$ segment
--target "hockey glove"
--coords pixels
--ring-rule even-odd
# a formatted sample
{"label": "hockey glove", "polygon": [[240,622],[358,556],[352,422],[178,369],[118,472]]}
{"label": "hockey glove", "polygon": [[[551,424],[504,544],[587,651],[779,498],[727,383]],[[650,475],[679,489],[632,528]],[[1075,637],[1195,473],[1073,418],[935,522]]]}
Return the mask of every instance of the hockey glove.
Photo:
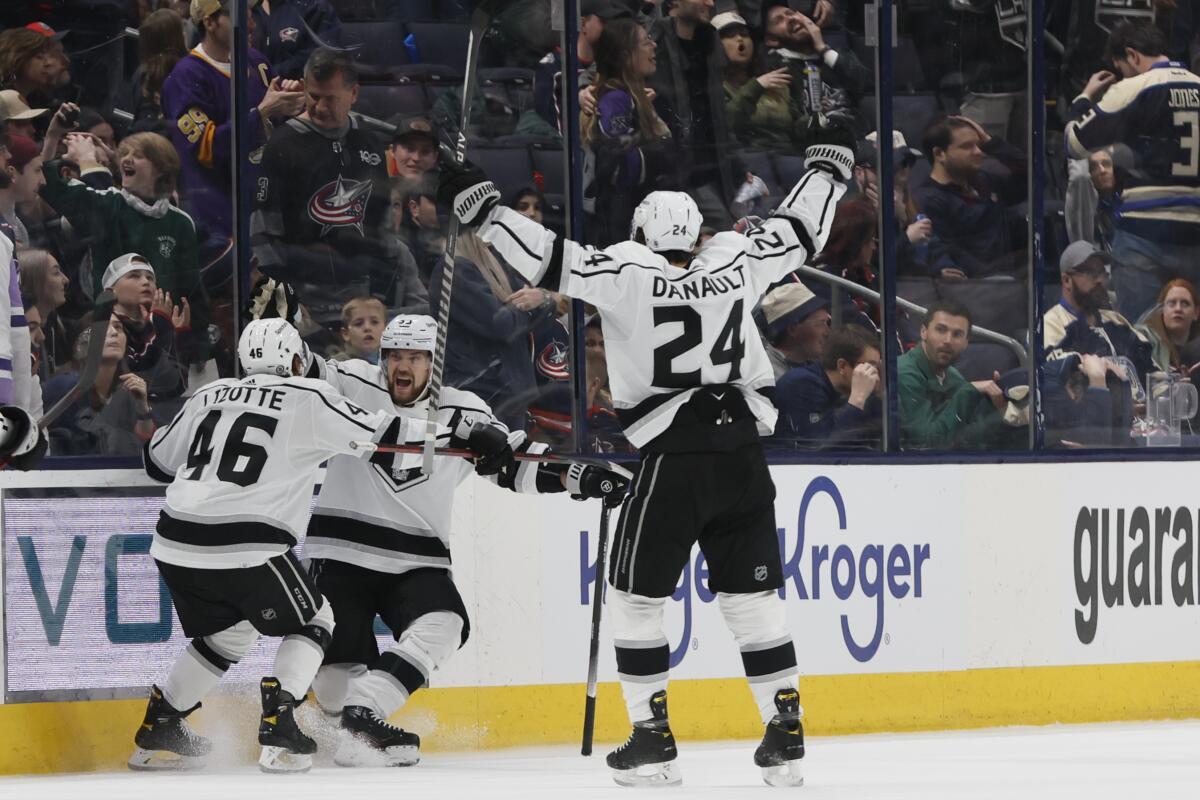
{"label": "hockey glove", "polygon": [[566,489],[573,499],[580,500],[600,497],[609,508],[619,507],[624,499],[628,486],[628,480],[617,473],[598,466],[573,463],[568,468],[566,474]]}
{"label": "hockey glove", "polygon": [[499,202],[501,195],[493,182],[480,170],[473,168],[466,168],[453,164],[447,166],[438,187],[437,200],[440,205],[450,208],[462,225],[475,226],[481,223],[491,209]]}
{"label": "hockey glove", "polygon": [[37,425],[30,414],[17,406],[1,406],[0,411],[0,459],[6,467],[22,470],[34,469],[40,462],[47,451],[48,443],[46,435]]}
{"label": "hockey glove", "polygon": [[299,324],[301,315],[298,297],[292,286],[286,282],[264,276],[259,279],[251,291],[244,314],[251,320],[281,318],[295,326]]}
{"label": "hockey glove", "polygon": [[816,168],[830,173],[842,181],[848,181],[852,175],[855,158],[855,140],[851,131],[845,126],[836,124],[829,127],[816,129],[814,133],[815,142],[805,150],[805,169]]}
{"label": "hockey glove", "polygon": [[514,460],[514,454],[506,433],[503,429],[483,422],[476,422],[470,418],[463,417],[451,435],[450,447],[468,449],[478,455],[474,460],[476,474],[483,476],[495,475],[507,469]]}

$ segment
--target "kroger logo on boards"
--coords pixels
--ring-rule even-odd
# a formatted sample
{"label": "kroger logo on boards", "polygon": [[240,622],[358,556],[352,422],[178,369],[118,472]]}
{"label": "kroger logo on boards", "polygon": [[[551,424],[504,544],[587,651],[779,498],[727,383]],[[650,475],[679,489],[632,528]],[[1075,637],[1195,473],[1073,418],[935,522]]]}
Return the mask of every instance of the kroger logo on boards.
{"label": "kroger logo on boards", "polygon": [[[785,584],[778,592],[785,599],[791,591],[798,601],[834,601],[842,605],[861,597],[872,601],[874,610],[865,623],[857,612],[847,611],[839,615],[842,638],[848,653],[859,662],[870,662],[884,641],[887,599],[923,598],[925,571],[932,555],[930,543],[905,544],[861,543],[848,525],[848,515],[844,499],[834,480],[821,475],[808,482],[797,509],[794,539],[784,527],[778,529]],[[671,667],[681,664],[692,641],[692,612],[695,602],[711,603],[717,596],[707,588],[709,573],[702,553],[698,552],[685,568],[671,600],[682,604],[684,621],[679,643],[672,643]],[[589,605],[597,568],[592,555],[594,548],[587,531],[580,531],[580,604]],[[813,530],[809,516],[816,503],[831,503],[837,519],[836,530]],[[846,538],[840,544],[812,543],[812,539],[830,540],[836,536]]]}

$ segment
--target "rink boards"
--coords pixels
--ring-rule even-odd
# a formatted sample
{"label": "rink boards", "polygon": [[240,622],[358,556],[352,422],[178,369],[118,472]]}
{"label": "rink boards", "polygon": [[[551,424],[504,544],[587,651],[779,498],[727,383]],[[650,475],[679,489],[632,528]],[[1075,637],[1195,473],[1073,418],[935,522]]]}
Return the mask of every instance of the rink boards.
{"label": "rink boards", "polygon": [[[776,467],[777,519],[786,578],[784,593],[802,672],[808,730],[817,734],[1199,716],[1200,616],[1197,609],[1200,509],[1185,463],[1077,464]],[[144,702],[130,699],[162,675],[184,642],[146,552],[162,494],[136,473],[3,474],[4,706],[0,708],[0,773],[112,768],[124,760]],[[598,503],[517,496],[476,480],[461,489],[455,503],[454,572],[472,616],[472,640],[398,718],[435,749],[463,749],[566,742],[578,738],[594,572]],[[707,585],[707,567],[697,550],[668,605],[666,633],[672,649],[672,720],[678,734],[692,739],[757,736],[759,724],[741,674],[741,662]],[[205,731],[229,722],[233,739],[248,747],[256,699],[249,684],[271,663],[274,641],[266,641],[230,673],[231,695],[214,698],[196,717]],[[600,691],[599,739],[623,739],[627,724],[616,684],[605,684]],[[606,630],[600,676],[612,682],[616,672]]]}

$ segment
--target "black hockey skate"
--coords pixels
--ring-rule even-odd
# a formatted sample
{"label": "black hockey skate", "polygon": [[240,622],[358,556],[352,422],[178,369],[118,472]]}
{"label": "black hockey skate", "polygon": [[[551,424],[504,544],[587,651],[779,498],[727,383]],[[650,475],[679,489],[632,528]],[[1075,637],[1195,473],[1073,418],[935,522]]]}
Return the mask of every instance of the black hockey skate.
{"label": "black hockey skate", "polygon": [[168,704],[158,686],[152,686],[144,719],[135,736],[136,751],[127,762],[131,770],[179,770],[198,769],[204,766],[207,757],[211,750],[211,741],[193,732],[185,718],[201,704],[183,712]]}
{"label": "black hockey skate", "polygon": [[380,717],[369,707],[352,705],[344,708],[341,719],[342,737],[334,760],[337,765],[346,767],[367,766],[412,766],[419,762],[420,739],[418,735],[392,725]]}
{"label": "black hockey skate", "polygon": [[766,726],[763,740],[755,752],[754,761],[762,770],[763,778],[768,785],[780,787],[801,786],[804,782],[802,768],[804,753],[803,727],[801,723],[798,691],[794,689],[777,690],[774,701],[778,712]]}
{"label": "black hockey skate", "polygon": [[681,784],[682,778],[675,761],[677,754],[676,744],[668,722],[666,691],[659,691],[652,696],[650,702],[652,716],[650,720],[635,722],[629,740],[606,756],[607,765],[613,770],[613,780],[621,786],[668,786]]}
{"label": "black hockey skate", "polygon": [[282,689],[279,681],[271,676],[260,681],[263,710],[257,739],[263,747],[259,760],[260,769],[265,772],[306,772],[312,767],[312,756],[317,750],[316,742],[299,729],[294,718],[294,711],[297,701],[290,693]]}

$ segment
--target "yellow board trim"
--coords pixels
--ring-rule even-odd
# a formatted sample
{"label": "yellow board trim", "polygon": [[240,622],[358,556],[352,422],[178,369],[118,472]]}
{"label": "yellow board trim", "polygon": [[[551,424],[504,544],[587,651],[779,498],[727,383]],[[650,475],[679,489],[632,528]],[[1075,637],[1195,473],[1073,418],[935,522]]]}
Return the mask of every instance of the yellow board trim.
{"label": "yellow board trim", "polygon": [[[1200,718],[1200,662],[992,669],[943,672],[804,677],[800,686],[807,733],[830,735],[1112,721]],[[577,743],[580,739],[584,686],[567,685],[432,689],[420,692],[393,720],[422,736],[424,750],[434,752]],[[0,705],[0,774],[55,773],[122,769],[133,749],[132,739],[145,709],[145,701],[96,701]],[[672,681],[670,699],[672,728],[679,740],[753,739],[761,735],[761,726],[746,682],[741,679]],[[256,756],[253,733],[261,713],[257,694],[214,697],[191,718],[199,731],[217,737],[217,750],[228,749],[228,739],[238,740],[230,759],[249,765]],[[601,684],[598,694],[596,732],[597,742],[621,742],[629,731],[618,684]],[[297,712],[305,728],[326,724],[308,703]]]}

